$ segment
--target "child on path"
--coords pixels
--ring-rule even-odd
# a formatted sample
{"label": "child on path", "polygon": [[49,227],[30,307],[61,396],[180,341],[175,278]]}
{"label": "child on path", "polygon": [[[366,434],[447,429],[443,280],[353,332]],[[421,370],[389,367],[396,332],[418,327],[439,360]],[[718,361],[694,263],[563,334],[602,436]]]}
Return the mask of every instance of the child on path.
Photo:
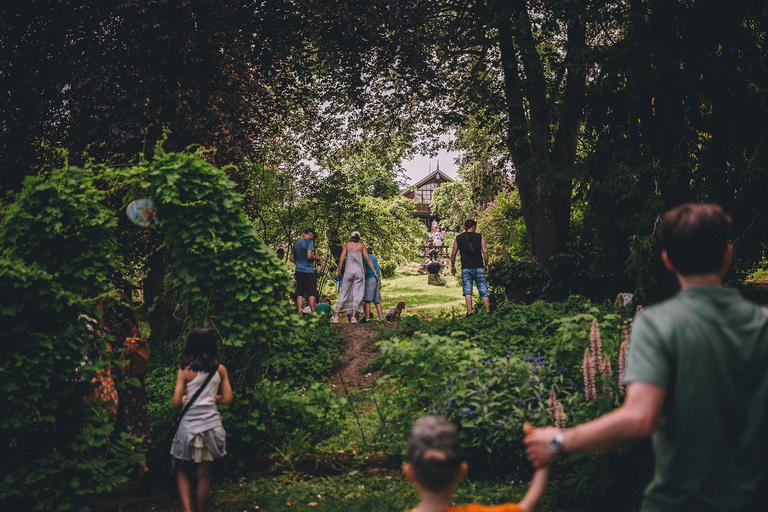
{"label": "child on path", "polygon": [[320,304],[318,304],[316,309],[316,313],[329,317],[331,316],[333,310],[330,299],[326,297],[322,300]]}
{"label": "child on path", "polygon": [[375,255],[373,254],[374,250],[372,246],[367,247],[369,256],[373,264],[374,270],[366,267],[365,272],[364,297],[364,317],[361,323],[366,323],[372,319],[371,308],[371,303],[374,303],[379,320],[382,321],[384,317],[381,304],[381,274],[379,268],[378,261]]}
{"label": "child on path", "polygon": [[[226,453],[226,433],[223,428],[217,404],[228,405],[232,400],[232,391],[226,368],[219,363],[216,337],[213,330],[205,328],[196,328],[190,332],[182,357],[182,362],[177,378],[173,399],[174,408],[179,408],[192,398],[211,373],[215,372],[201,393],[184,415],[175,434],[170,454],[177,460],[177,485],[184,512],[192,512],[191,503],[192,499],[191,482],[188,471],[196,466],[197,480],[196,503],[196,512],[203,512],[210,489],[209,465],[211,461],[223,457]],[[222,394],[215,394],[220,386]]]}
{"label": "child on path", "polygon": [[[549,471],[548,467],[537,469],[533,476],[531,485],[520,503],[491,506],[476,505],[452,506],[452,495],[456,484],[464,480],[468,469],[468,464],[461,460],[461,451],[457,429],[448,419],[438,416],[427,416],[417,420],[412,429],[407,452],[407,462],[403,466],[403,471],[407,480],[415,485],[419,493],[419,504],[409,512],[531,512],[535,510],[545,490]],[[526,424],[523,429],[527,432],[533,430],[532,425]]]}

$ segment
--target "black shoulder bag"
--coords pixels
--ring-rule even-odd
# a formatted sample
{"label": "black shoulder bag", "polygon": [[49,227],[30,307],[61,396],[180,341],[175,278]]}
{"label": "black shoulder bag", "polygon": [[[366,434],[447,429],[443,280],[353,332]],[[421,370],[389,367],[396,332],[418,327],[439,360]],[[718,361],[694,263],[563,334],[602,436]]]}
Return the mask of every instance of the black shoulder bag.
{"label": "black shoulder bag", "polygon": [[211,379],[213,378],[214,374],[218,372],[218,366],[214,371],[210,372],[208,376],[200,387],[192,397],[186,403],[173,425],[171,429],[171,438],[175,437],[176,432],[179,426],[182,419],[185,414],[207,386]]}

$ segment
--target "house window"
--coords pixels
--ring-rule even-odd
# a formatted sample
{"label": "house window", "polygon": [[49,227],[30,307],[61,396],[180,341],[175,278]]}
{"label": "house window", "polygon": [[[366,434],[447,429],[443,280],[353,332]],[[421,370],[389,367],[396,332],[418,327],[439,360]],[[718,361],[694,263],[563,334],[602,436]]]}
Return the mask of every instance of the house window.
{"label": "house window", "polygon": [[420,187],[417,191],[417,199],[420,204],[430,204],[432,196],[432,192],[437,188],[439,184],[434,182],[430,182]]}

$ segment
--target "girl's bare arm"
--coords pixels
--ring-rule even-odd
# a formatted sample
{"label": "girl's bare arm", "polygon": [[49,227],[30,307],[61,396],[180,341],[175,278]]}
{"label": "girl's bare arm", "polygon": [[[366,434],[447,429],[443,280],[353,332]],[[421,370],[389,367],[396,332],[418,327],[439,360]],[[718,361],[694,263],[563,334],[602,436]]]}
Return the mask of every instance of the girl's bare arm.
{"label": "girl's bare arm", "polygon": [[218,372],[221,379],[220,388],[222,393],[220,395],[216,395],[216,403],[223,405],[228,405],[232,402],[233,396],[230,382],[226,368],[222,365],[219,365]]}
{"label": "girl's bare arm", "polygon": [[524,497],[520,503],[520,505],[524,512],[533,512],[538,505],[546,488],[550,467],[544,467],[536,470],[532,478],[530,486]]}
{"label": "girl's bare arm", "polygon": [[185,374],[185,370],[179,368],[177,376],[176,384],[173,397],[173,406],[176,408],[180,408],[183,404],[183,399],[186,386]]}

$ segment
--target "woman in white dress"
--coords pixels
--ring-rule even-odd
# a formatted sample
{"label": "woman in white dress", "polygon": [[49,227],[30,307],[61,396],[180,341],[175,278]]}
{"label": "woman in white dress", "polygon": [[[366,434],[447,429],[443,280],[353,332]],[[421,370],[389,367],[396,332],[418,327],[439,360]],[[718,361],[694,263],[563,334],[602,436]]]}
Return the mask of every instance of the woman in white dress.
{"label": "woman in white dress", "polygon": [[341,285],[340,295],[337,302],[334,315],[331,319],[331,323],[338,323],[339,313],[346,313],[350,323],[357,323],[356,315],[363,312],[363,308],[365,284],[365,263],[369,266],[378,280],[374,267],[364,244],[360,242],[360,235],[359,231],[352,231],[350,241],[344,245],[337,267],[337,276],[339,276],[343,265],[346,261],[346,265]]}

